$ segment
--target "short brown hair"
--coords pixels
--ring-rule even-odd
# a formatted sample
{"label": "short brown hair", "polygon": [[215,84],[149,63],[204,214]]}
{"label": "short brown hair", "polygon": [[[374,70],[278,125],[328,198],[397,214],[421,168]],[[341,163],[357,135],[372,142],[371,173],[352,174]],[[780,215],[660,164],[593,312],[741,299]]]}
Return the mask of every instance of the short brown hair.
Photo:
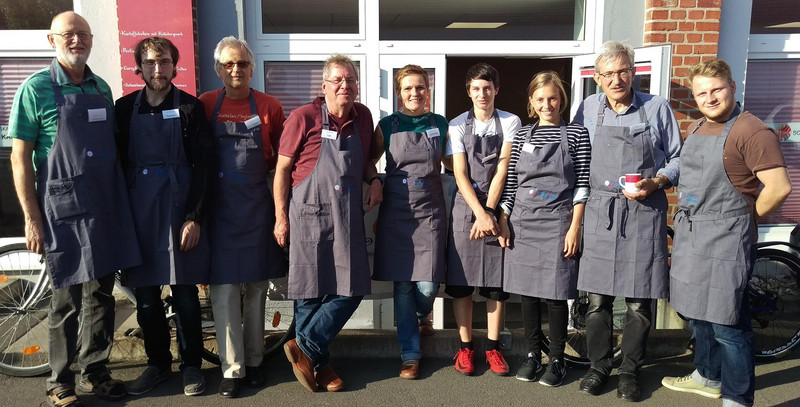
{"label": "short brown hair", "polygon": [[395,75],[395,89],[399,92],[401,88],[401,83],[402,79],[408,76],[414,75],[418,75],[422,77],[426,88],[430,88],[429,79],[427,71],[423,68],[418,65],[408,64],[400,69]]}
{"label": "short brown hair", "polygon": [[161,55],[168,51],[172,59],[173,66],[177,66],[179,59],[179,52],[176,46],[167,38],[156,36],[152,36],[140,40],[135,47],[134,54],[135,62],[137,67],[135,73],[137,74],[141,73],[142,55],[148,51],[152,51],[158,55]]}
{"label": "short brown hair", "polygon": [[724,61],[720,59],[712,59],[703,61],[691,67],[688,77],[690,84],[695,76],[702,76],[712,78],[721,78],[727,80],[729,84],[733,83],[733,80],[730,66]]}
{"label": "short brown hair", "polygon": [[349,56],[341,54],[332,54],[325,62],[323,68],[323,80],[330,78],[330,73],[334,65],[345,67],[349,66],[353,71],[356,75],[357,80],[359,76],[359,73],[353,61]]}
{"label": "short brown hair", "polygon": [[561,100],[559,114],[561,114],[566,110],[567,104],[567,95],[561,79],[555,71],[544,71],[535,75],[529,84],[527,89],[528,99],[527,107],[528,117],[532,118],[538,115],[536,113],[532,108],[530,101],[535,91],[545,86],[550,85],[555,86],[558,90]]}

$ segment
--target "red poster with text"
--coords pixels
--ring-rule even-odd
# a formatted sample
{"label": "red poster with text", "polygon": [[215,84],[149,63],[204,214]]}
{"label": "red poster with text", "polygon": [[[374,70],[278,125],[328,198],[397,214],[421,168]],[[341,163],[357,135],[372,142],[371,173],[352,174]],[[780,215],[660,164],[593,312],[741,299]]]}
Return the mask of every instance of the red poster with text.
{"label": "red poster with text", "polygon": [[152,36],[159,36],[167,38],[175,44],[181,56],[176,67],[177,75],[173,82],[178,88],[192,95],[196,95],[196,80],[194,36],[192,10],[192,0],[117,0],[117,9],[121,57],[123,94],[126,95],[142,88],[144,83],[140,76],[135,73],[136,66],[134,56],[134,47],[141,39]]}

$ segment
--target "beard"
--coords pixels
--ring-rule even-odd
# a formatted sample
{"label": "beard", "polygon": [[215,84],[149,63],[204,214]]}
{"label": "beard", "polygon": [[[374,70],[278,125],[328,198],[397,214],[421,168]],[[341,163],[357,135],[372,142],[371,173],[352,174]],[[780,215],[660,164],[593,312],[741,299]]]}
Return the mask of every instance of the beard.
{"label": "beard", "polygon": [[142,78],[145,82],[147,88],[154,91],[161,91],[170,88],[172,78],[174,78],[174,72],[171,78],[164,77],[162,76],[157,79],[168,79],[165,81],[156,81],[154,77],[146,78]]}
{"label": "beard", "polygon": [[85,65],[87,61],[89,56],[89,52],[87,51],[81,54],[70,53],[68,49],[63,49],[60,47],[56,47],[56,55],[58,60],[66,62],[71,66]]}

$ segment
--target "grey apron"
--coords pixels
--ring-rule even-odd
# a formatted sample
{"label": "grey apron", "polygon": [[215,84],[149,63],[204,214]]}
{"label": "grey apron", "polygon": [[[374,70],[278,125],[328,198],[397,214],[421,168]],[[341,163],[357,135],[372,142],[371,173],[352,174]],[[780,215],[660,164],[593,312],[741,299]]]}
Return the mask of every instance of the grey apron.
{"label": "grey apron", "polygon": [[[97,94],[81,93],[63,95],[56,79],[56,62],[55,58],[49,68],[58,114],[57,134],[45,162],[37,171],[37,191],[40,207],[44,217],[44,248],[54,288],[61,288],[97,279],[113,272],[140,264],[141,258],[128,199],[124,176],[117,160],[113,125],[114,121],[113,110],[95,85]],[[95,116],[95,112],[104,112],[105,120],[91,121]]]}
{"label": "grey apron", "polygon": [[[144,89],[137,94],[131,114],[129,153],[130,168],[127,175],[129,196],[143,260],[142,265],[124,271],[125,284],[134,287],[159,285],[192,284],[206,283],[209,271],[208,244],[205,228],[201,227],[201,236],[198,245],[188,252],[180,252],[181,229],[185,219],[188,188],[191,182],[191,167],[184,153],[180,116],[165,120],[163,113],[138,114]],[[173,91],[172,110],[180,106],[180,92],[176,87]]]}
{"label": "grey apron", "polygon": [[[560,125],[561,143],[550,143],[535,147],[531,153],[522,151],[516,166],[518,181],[514,207],[509,223],[513,247],[505,252],[503,278],[503,291],[553,300],[564,300],[577,297],[578,262],[576,256],[565,258],[563,252],[565,238],[572,222],[573,194],[576,178],[568,142],[566,125]],[[531,139],[539,123],[529,129],[524,143],[532,146]]]}
{"label": "grey apron", "polygon": [[[453,286],[502,287],[503,248],[499,244],[496,236],[490,236],[480,240],[469,240],[470,231],[476,220],[475,216],[459,191],[456,191],[453,202],[448,245],[446,283]],[[470,181],[481,205],[486,206],[490,184],[496,172],[503,141],[503,131],[496,108],[493,117],[495,124],[495,134],[480,136],[474,134],[474,112],[470,110],[467,117],[464,135],[465,150]]]}
{"label": "grey apron", "polygon": [[754,208],[753,199],[741,193],[731,184],[723,165],[723,150],[728,134],[739,113],[737,108],[719,137],[694,134],[703,122],[697,125],[686,140],[682,153],[681,161],[678,206],[674,224],[675,232],[670,279],[671,288],[670,302],[676,311],[689,318],[727,325],[738,324],[741,301],[749,280],[748,271],[752,262],[751,247],[754,243],[755,225],[752,215]]}
{"label": "grey apron", "polygon": [[[383,200],[378,213],[373,279],[387,281],[424,281],[443,282],[445,269],[445,248],[447,236],[447,215],[440,172],[441,148],[438,132],[433,138],[424,132],[398,132],[399,117],[394,114],[387,163],[386,176],[383,189]],[[433,114],[429,114],[430,129],[437,129]]]}
{"label": "grey apron", "polygon": [[[347,138],[342,137],[340,128],[335,140],[322,137],[319,155],[314,169],[308,176],[292,189],[289,203],[290,235],[288,293],[291,299],[319,298],[327,295],[362,296],[370,293],[371,286],[363,215],[362,196],[363,170],[365,165],[357,122],[353,120],[354,134]],[[330,126],[327,106],[323,100],[321,107],[322,131],[330,130]]]}
{"label": "grey apron", "polygon": [[590,181],[591,193],[585,207],[584,224],[584,246],[578,280],[578,289],[593,293],[634,298],[667,298],[669,291],[668,281],[666,215],[668,206],[665,191],[658,189],[642,200],[628,200],[621,192],[616,180],[625,173],[641,173],[643,178],[655,177],[658,169],[655,164],[649,126],[643,106],[638,109],[641,122],[645,126],[635,127],[603,125],[605,104],[600,102],[590,164]]}
{"label": "grey apron", "polygon": [[[274,202],[267,183],[268,165],[264,156],[264,147],[260,129],[261,121],[250,130],[244,122],[218,122],[217,119],[226,93],[224,89],[219,95],[212,113],[211,122],[214,127],[214,146],[217,174],[214,180],[213,216],[210,222],[211,262],[210,284],[234,284],[256,282],[285,275],[285,257],[275,241],[272,233],[274,226]],[[252,117],[259,117],[252,89],[248,95]]]}

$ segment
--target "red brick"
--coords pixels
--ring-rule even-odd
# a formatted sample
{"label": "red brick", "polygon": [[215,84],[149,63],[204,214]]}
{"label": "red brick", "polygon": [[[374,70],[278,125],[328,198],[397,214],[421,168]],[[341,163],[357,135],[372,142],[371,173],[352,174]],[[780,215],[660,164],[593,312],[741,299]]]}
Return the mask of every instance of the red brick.
{"label": "red brick", "polygon": [[[652,28],[648,31],[673,31],[677,29],[679,25],[675,22],[661,21],[656,21],[650,24]],[[644,29],[648,32],[647,28]]]}
{"label": "red brick", "polygon": [[644,35],[644,40],[646,43],[655,44],[662,44],[667,42],[667,34],[663,33],[649,33]]}
{"label": "red brick", "polygon": [[667,1],[665,0],[647,0],[646,5],[647,8],[651,8],[666,7],[667,5]]}
{"label": "red brick", "polygon": [[719,34],[717,33],[707,33],[703,34],[704,41],[708,43],[718,43],[719,41]]}
{"label": "red brick", "polygon": [[679,56],[673,56],[672,59],[672,66],[679,66],[684,64],[685,57]]}
{"label": "red brick", "polygon": [[680,55],[689,55],[691,54],[693,49],[691,45],[676,45],[675,50],[675,54]]}
{"label": "red brick", "polygon": [[683,99],[688,98],[690,94],[689,90],[683,87],[681,87],[677,89],[674,89],[672,93],[672,97],[676,99]]}
{"label": "red brick", "polygon": [[689,43],[698,43],[702,41],[704,35],[695,33],[691,33],[686,35],[686,42]]}
{"label": "red brick", "polygon": [[670,43],[683,43],[685,38],[687,38],[688,37],[684,34],[680,33],[670,33],[668,37]]}
{"label": "red brick", "polygon": [[687,76],[689,72],[689,69],[685,67],[678,67],[673,69],[673,76],[676,77],[682,78]]}
{"label": "red brick", "polygon": [[679,7],[684,8],[693,8],[697,6],[697,0],[680,0]]}
{"label": "red brick", "polygon": [[718,32],[720,27],[720,26],[719,22],[697,22],[696,24],[695,22],[695,27],[696,31],[703,31]]}
{"label": "red brick", "polygon": [[651,20],[658,20],[656,21],[664,20],[668,20],[669,18],[669,11],[667,10],[652,10],[652,16]]}
{"label": "red brick", "polygon": [[697,7],[706,8],[715,8],[719,9],[721,7],[722,1],[723,0],[697,0]]}
{"label": "red brick", "polygon": [[677,20],[682,20],[686,18],[687,12],[684,10],[671,10],[669,14],[670,15],[670,19]]}
{"label": "red brick", "polygon": [[719,20],[721,15],[721,11],[719,10],[707,10],[705,14],[706,14],[706,19],[713,20]]}
{"label": "red brick", "polygon": [[700,57],[694,56],[685,56],[684,58],[683,56],[683,61],[686,66],[693,66],[699,63],[700,61]]}
{"label": "red brick", "polygon": [[680,22],[678,25],[678,30],[680,31],[687,32],[691,32],[695,30],[695,23],[691,22]]}
{"label": "red brick", "polygon": [[694,45],[693,52],[695,54],[711,54],[716,55],[716,54],[718,50],[718,45],[716,44],[710,45],[706,44],[704,45]]}
{"label": "red brick", "polygon": [[691,20],[701,20],[705,18],[705,12],[702,10],[689,10],[688,15],[688,19]]}

